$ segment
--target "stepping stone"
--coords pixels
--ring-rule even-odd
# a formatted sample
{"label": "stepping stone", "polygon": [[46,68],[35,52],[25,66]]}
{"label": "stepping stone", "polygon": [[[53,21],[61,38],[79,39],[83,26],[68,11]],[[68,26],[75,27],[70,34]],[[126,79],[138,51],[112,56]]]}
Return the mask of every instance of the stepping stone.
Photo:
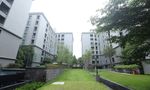
{"label": "stepping stone", "polygon": [[53,82],[55,83],[51,83],[54,85],[64,85],[64,82]]}

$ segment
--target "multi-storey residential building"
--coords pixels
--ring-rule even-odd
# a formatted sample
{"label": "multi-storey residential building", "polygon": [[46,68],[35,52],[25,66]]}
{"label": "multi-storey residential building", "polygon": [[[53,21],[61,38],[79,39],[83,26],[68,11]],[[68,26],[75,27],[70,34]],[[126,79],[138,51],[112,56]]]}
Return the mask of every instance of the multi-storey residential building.
{"label": "multi-storey residential building", "polygon": [[0,0],[0,64],[3,66],[5,66],[9,64],[10,63],[14,63],[16,59],[17,52],[20,44],[22,40],[22,37],[24,29],[26,25],[26,22],[28,18],[28,14],[30,9],[31,3],[32,5],[32,0]]}
{"label": "multi-storey residential building", "polygon": [[49,58],[51,58],[53,60],[56,54],[56,35],[51,26],[46,18],[43,13],[31,13],[30,12],[29,17],[25,30],[23,38],[24,38],[22,44],[25,45],[32,45],[34,49],[34,53],[33,57],[32,66],[35,66],[40,65],[43,60],[48,57]]}
{"label": "multi-storey residential building", "polygon": [[92,32],[85,32],[83,33],[82,34],[81,38],[82,44],[82,56],[86,51],[90,50],[92,53],[92,59],[90,63],[93,64],[95,64],[95,59],[97,59],[97,63],[99,66],[100,62],[100,56],[99,56],[101,52],[100,51],[99,44],[100,46],[99,39],[98,37],[100,36]]}
{"label": "multi-storey residential building", "polygon": [[100,66],[105,67],[109,66],[112,61],[112,64],[120,63],[120,57],[118,56],[121,56],[121,49],[118,45],[114,44],[112,44],[112,46],[115,50],[116,51],[115,55],[111,58],[111,62],[110,63],[109,57],[105,56],[104,53],[104,48],[105,48],[110,45],[108,41],[108,37],[109,38],[107,33],[103,32],[97,34],[93,32],[86,32],[82,33],[81,42],[82,40],[82,56],[86,51],[87,50],[91,50],[92,54],[93,58],[92,56],[91,64],[95,64],[95,59],[97,60],[97,64]]}
{"label": "multi-storey residential building", "polygon": [[62,32],[60,33],[56,33],[57,35],[57,44],[61,44],[60,43],[67,47],[70,51],[72,54],[73,52],[73,34],[72,33],[68,33]]}

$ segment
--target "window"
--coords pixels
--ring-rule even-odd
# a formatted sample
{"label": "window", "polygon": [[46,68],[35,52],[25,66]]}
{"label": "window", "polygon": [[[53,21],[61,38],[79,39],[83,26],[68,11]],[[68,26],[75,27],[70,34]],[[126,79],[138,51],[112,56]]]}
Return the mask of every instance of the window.
{"label": "window", "polygon": [[37,18],[38,20],[40,17],[40,15],[38,15]]}
{"label": "window", "polygon": [[44,55],[44,51],[43,50],[41,55]]}
{"label": "window", "polygon": [[97,43],[94,44],[97,45]]}
{"label": "window", "polygon": [[34,27],[34,31],[37,31],[37,27]]}
{"label": "window", "polygon": [[93,40],[93,38],[89,39],[92,40]]}
{"label": "window", "polygon": [[112,58],[112,62],[115,62],[115,60],[116,59]]}
{"label": "window", "polygon": [[57,36],[60,37],[60,35]]}
{"label": "window", "polygon": [[96,51],[98,49],[96,45]]}
{"label": "window", "polygon": [[3,30],[0,30],[0,35],[2,31]]}
{"label": "window", "polygon": [[97,41],[97,38],[95,38],[95,41]]}
{"label": "window", "polygon": [[92,64],[95,64],[95,61],[92,61]]}
{"label": "window", "polygon": [[94,49],[94,47],[91,47],[91,49]]}
{"label": "window", "polygon": [[43,45],[43,48],[45,48],[45,45]]}
{"label": "window", "polygon": [[99,63],[99,61],[96,62]]}
{"label": "window", "polygon": [[64,37],[63,33],[61,36]]}
{"label": "window", "polygon": [[45,34],[45,37],[47,37],[47,34]]}
{"label": "window", "polygon": [[4,24],[5,20],[5,18],[0,15],[0,24]]}
{"label": "window", "polygon": [[0,6],[0,10],[7,15],[10,9],[6,4],[2,2]]}
{"label": "window", "polygon": [[90,37],[93,37],[93,34],[90,34]]}
{"label": "window", "polygon": [[41,62],[43,62],[43,57],[41,57]]}
{"label": "window", "polygon": [[62,41],[64,41],[64,38],[61,38]]}
{"label": "window", "polygon": [[99,57],[100,56],[96,56],[97,60]]}
{"label": "window", "polygon": [[37,33],[33,33],[33,36],[37,35],[35,34]]}
{"label": "window", "polygon": [[39,25],[37,24],[40,22],[36,21],[35,25]]}
{"label": "window", "polygon": [[121,31],[120,34],[121,37],[123,35]]}
{"label": "window", "polygon": [[34,40],[31,40],[31,44],[34,44]]}

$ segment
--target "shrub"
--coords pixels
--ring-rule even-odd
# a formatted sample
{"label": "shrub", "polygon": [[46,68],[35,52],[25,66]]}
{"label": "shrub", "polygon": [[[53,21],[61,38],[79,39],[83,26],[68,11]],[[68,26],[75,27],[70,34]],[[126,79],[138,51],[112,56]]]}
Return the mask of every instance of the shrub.
{"label": "shrub", "polygon": [[18,68],[22,66],[20,65],[15,63],[11,63],[6,66],[8,68]]}
{"label": "shrub", "polygon": [[116,69],[135,69],[139,68],[139,66],[135,64],[130,64],[132,65],[117,65],[113,67]]}
{"label": "shrub", "polygon": [[46,68],[53,68],[51,69],[55,68],[59,68],[63,66],[62,65],[56,64],[46,64]]}
{"label": "shrub", "polygon": [[27,84],[26,84],[20,87],[15,89],[16,90],[35,90],[39,88],[45,84],[44,82],[32,82]]}

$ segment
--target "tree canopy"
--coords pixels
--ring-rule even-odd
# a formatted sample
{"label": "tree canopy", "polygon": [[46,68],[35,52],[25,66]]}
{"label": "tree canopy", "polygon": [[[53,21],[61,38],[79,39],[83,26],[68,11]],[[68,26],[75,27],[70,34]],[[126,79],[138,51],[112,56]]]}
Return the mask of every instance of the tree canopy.
{"label": "tree canopy", "polygon": [[150,0],[110,0],[108,4],[106,5],[104,9],[98,11],[99,14],[91,18],[91,22],[92,24],[97,26],[96,30],[99,32],[115,31],[120,32],[121,32],[120,35],[115,36],[111,37],[112,42],[119,43],[121,47],[123,47],[125,51],[124,50],[125,55],[129,55],[130,52],[130,58],[144,60],[146,55],[150,54]]}
{"label": "tree canopy", "polygon": [[33,47],[30,45],[24,45],[20,46],[20,47],[18,51],[16,63],[17,64],[21,65],[19,66],[22,67],[26,67],[26,66],[30,67],[32,63],[33,56],[34,52]]}
{"label": "tree canopy", "polygon": [[57,62],[60,64],[64,64],[62,63],[68,64],[72,64],[73,63],[73,59],[74,59],[72,54],[67,47],[62,44],[60,44],[58,45],[57,56]]}

